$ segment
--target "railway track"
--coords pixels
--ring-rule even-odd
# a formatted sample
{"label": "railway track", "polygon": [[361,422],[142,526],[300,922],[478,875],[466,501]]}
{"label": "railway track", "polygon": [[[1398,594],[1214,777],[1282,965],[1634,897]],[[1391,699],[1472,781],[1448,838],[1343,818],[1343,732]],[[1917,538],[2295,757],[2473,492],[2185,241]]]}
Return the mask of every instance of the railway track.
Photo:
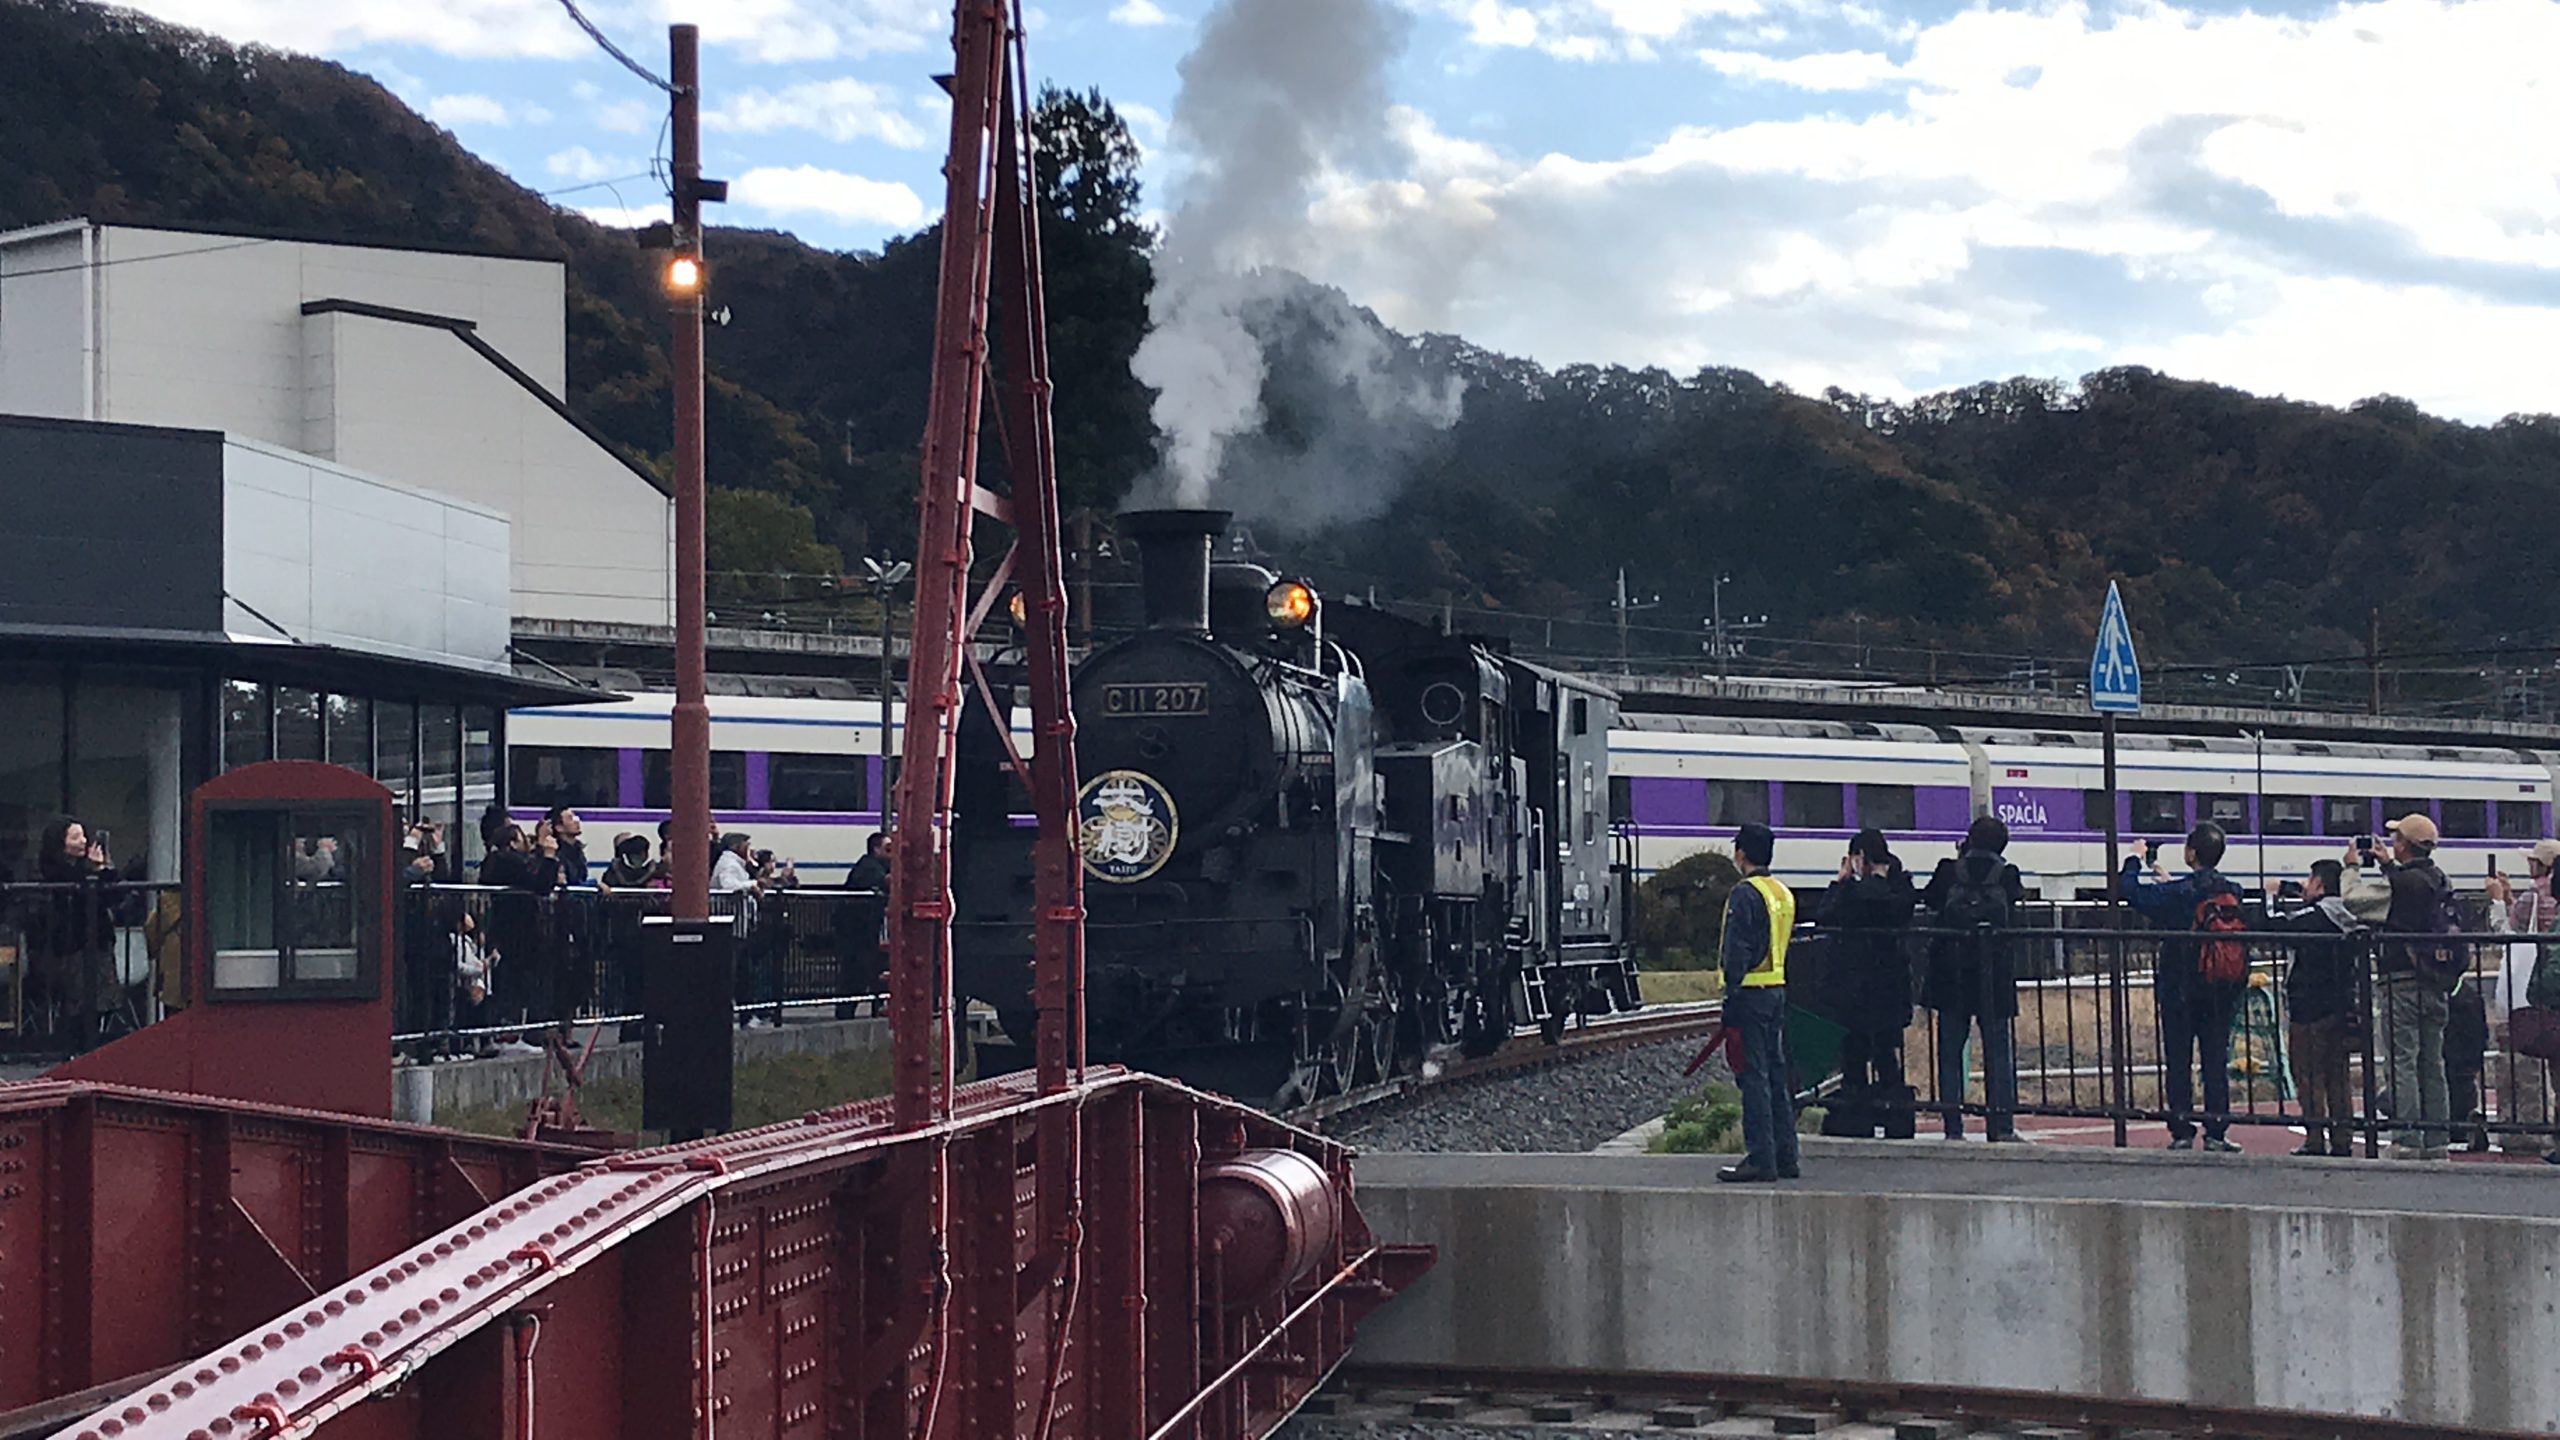
{"label": "railway track", "polygon": [[1828,1435],[1837,1440],[1932,1440],[1996,1436],[2006,1440],[2233,1440],[2447,1440],[2508,1434],[2367,1418],[2009,1390],[1752,1376],[1635,1374],[1583,1371],[1538,1371],[1365,1364],[1354,1359],[1301,1410],[1302,1421],[1282,1433],[1289,1440],[1329,1440],[1336,1432],[1378,1437],[1402,1433],[1401,1424],[1456,1425],[1502,1435],[1539,1434],[1549,1425],[1610,1434]]}
{"label": "railway track", "polygon": [[1313,1129],[1433,1091],[1564,1064],[1656,1042],[1691,1037],[1703,1038],[1721,1019],[1721,1001],[1705,1001],[1650,1005],[1640,1011],[1591,1021],[1569,1028],[1557,1043],[1547,1044],[1534,1029],[1522,1031],[1491,1056],[1427,1061],[1421,1071],[1352,1090],[1283,1112],[1279,1118]]}

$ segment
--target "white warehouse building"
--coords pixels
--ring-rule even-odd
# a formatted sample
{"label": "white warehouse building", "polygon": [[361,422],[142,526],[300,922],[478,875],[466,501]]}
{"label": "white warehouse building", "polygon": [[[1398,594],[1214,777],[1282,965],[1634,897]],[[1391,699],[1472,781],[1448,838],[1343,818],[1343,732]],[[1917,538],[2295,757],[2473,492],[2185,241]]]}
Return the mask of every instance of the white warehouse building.
{"label": "white warehouse building", "polygon": [[630,464],[566,409],[565,267],[563,261],[74,221],[0,233],[0,414],[221,432],[493,511],[511,521],[510,585],[515,619],[666,626],[672,619],[672,505],[656,477]]}

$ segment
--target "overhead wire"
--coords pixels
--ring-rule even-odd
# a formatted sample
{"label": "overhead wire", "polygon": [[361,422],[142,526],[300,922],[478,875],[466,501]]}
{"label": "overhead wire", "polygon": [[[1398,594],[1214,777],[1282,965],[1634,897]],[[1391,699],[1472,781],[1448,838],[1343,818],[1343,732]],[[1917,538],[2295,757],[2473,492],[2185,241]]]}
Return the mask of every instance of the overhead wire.
{"label": "overhead wire", "polygon": [[562,6],[574,23],[610,56],[633,74],[671,96],[679,93],[677,86],[648,69],[622,50],[580,11],[574,0],[559,0]]}

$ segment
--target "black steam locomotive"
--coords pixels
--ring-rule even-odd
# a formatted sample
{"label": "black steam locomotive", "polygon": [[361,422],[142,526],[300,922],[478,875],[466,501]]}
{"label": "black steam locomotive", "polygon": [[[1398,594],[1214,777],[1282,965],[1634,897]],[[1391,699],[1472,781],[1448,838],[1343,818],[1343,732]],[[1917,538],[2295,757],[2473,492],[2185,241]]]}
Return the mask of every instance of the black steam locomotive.
{"label": "black steam locomotive", "polygon": [[[1641,998],[1625,935],[1631,867],[1609,823],[1608,735],[1617,705],[1609,691],[1367,607],[1323,608],[1312,588],[1249,563],[1210,563],[1227,515],[1204,510],[1125,514],[1120,533],[1139,549],[1146,631],[1094,654],[1074,677],[1087,925],[1087,1034],[1095,1058],[1129,1062],[1249,1099],[1289,1105],[1418,1067],[1446,1047],[1483,1055],[1530,1025],[1554,1038],[1574,1017],[1635,1007]],[[1028,843],[1022,832],[965,824],[955,847],[955,980],[962,996],[991,1004],[1017,1043],[1031,1035]]]}

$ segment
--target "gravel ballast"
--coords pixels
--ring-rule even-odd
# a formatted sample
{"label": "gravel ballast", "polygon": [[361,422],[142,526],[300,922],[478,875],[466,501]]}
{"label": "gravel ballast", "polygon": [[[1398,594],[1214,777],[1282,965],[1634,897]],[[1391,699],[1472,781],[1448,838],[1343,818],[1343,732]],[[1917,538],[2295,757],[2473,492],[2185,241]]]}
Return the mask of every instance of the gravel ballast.
{"label": "gravel ballast", "polygon": [[[1370,1151],[1491,1153],[1578,1152],[1589,1150],[1662,1114],[1673,1100],[1696,1092],[1711,1074],[1707,1067],[1691,1078],[1681,1073],[1702,1042],[1697,1038],[1682,1038],[1421,1092],[1409,1098],[1346,1117],[1328,1133],[1350,1145]],[[1526,1037],[1510,1043],[1535,1046],[1539,1041]]]}

